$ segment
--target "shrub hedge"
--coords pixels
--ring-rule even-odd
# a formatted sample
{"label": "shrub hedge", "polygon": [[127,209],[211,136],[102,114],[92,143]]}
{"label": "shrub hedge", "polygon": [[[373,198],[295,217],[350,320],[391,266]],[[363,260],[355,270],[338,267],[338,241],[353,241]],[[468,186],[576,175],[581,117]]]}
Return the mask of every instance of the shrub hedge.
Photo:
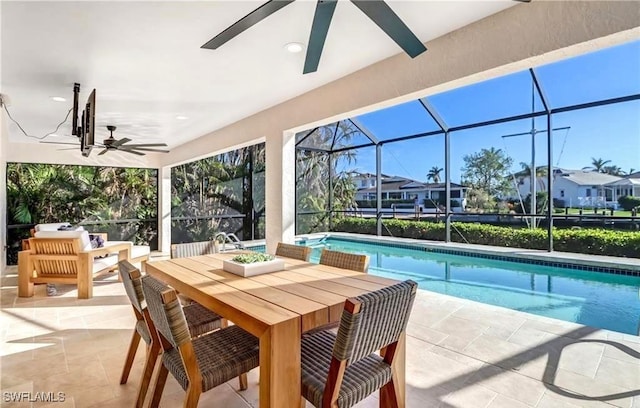
{"label": "shrub hedge", "polygon": [[[581,229],[557,229],[553,229],[554,249],[558,251],[613,256],[640,258],[640,232],[630,231],[614,231],[597,228]],[[541,228],[534,229],[494,226],[485,224],[452,222],[451,240],[455,242],[465,242],[461,235],[470,243],[477,244],[532,249],[546,249],[547,231]],[[397,237],[442,241],[445,239],[445,223],[423,221],[391,220],[384,220],[383,235],[390,235]],[[347,217],[333,220],[333,231],[376,235],[376,220],[352,217]]]}
{"label": "shrub hedge", "polygon": [[640,199],[639,197],[627,196],[623,196],[618,198],[618,203],[622,206],[624,210],[629,211],[630,211],[636,208],[640,207]]}

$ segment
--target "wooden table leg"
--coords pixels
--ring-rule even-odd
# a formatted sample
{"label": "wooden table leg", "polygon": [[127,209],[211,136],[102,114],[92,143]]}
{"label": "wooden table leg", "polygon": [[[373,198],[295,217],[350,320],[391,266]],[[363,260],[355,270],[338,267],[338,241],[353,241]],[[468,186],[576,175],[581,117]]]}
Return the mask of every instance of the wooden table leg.
{"label": "wooden table leg", "polygon": [[380,390],[380,397],[379,404],[380,408],[395,407],[405,408],[406,404],[406,392],[405,369],[406,347],[406,334],[404,331],[400,336],[397,346],[395,350],[395,354],[392,365],[392,382]]}
{"label": "wooden table leg", "polygon": [[301,407],[301,323],[299,317],[272,326],[260,336],[260,408]]}

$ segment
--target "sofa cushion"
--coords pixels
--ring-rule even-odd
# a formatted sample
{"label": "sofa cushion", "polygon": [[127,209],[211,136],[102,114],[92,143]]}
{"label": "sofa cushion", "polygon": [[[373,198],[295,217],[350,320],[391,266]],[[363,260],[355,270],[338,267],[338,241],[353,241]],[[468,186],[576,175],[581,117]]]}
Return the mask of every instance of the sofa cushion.
{"label": "sofa cushion", "polygon": [[64,227],[78,231],[84,230],[84,227],[80,226],[78,226],[74,228],[71,223],[65,222],[63,223],[51,223],[39,224],[35,225],[34,229],[36,232],[41,231],[57,231],[62,227]]}
{"label": "sofa cushion", "polygon": [[118,254],[113,254],[106,257],[94,259],[92,268],[92,272],[95,274],[104,270],[107,269],[116,267],[118,263]]}
{"label": "sofa cushion", "polygon": [[47,230],[36,232],[34,236],[37,238],[81,238],[81,250],[83,251],[92,250],[91,243],[89,237],[89,233],[86,231],[67,231]]}
{"label": "sofa cushion", "polygon": [[[148,256],[150,253],[150,247],[147,245],[132,245],[130,258],[131,257],[133,259],[138,258],[144,256]],[[105,243],[105,247],[116,244],[120,244],[124,242],[129,243],[131,243],[128,241],[109,241]]]}
{"label": "sofa cushion", "polygon": [[145,256],[148,256],[150,253],[150,247],[146,245],[135,245],[132,247],[131,258],[133,259]]}
{"label": "sofa cushion", "polygon": [[[94,259],[93,266],[93,272],[94,274],[104,270],[110,268],[117,266],[118,262],[118,253],[111,254],[103,258],[98,258]],[[133,245],[131,251],[131,259],[132,259],[150,255],[150,247],[143,245]],[[109,242],[110,245],[114,242]]]}

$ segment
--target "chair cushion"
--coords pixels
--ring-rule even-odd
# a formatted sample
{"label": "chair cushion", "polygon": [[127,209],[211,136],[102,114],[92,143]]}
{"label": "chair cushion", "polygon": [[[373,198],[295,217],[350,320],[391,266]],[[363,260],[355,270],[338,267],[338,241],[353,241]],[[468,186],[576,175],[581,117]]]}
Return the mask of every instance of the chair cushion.
{"label": "chair cushion", "polygon": [[[303,335],[301,348],[302,372],[302,395],[316,407],[322,406],[322,400],[330,366],[336,335],[329,331],[321,331]],[[371,355],[346,368],[338,399],[338,407],[343,408],[352,406],[383,386],[391,380],[391,366],[384,362],[382,358],[375,354]]]}
{"label": "chair cushion", "polygon": [[45,230],[36,232],[34,236],[37,238],[81,238],[81,250],[83,251],[92,250],[91,243],[89,237],[89,233],[83,230],[69,231]]}
{"label": "chair cushion", "polygon": [[[258,339],[237,326],[231,326],[192,340],[196,358],[202,377],[202,392],[207,391],[258,366],[259,362],[259,354]],[[185,391],[188,387],[188,380],[179,351],[174,348],[162,354],[163,363],[176,379]]]}

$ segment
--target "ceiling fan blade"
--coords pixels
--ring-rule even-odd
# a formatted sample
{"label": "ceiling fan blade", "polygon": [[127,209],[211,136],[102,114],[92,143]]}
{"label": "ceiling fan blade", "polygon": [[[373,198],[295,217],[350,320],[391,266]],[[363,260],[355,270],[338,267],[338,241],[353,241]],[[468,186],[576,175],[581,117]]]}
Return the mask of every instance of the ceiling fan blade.
{"label": "ceiling fan blade", "polygon": [[427,50],[425,46],[384,1],[380,0],[351,0],[351,2],[373,21],[390,37],[409,55],[414,58]]}
{"label": "ceiling fan blade", "polygon": [[99,154],[98,152],[98,155],[103,155],[108,152],[108,149],[104,148],[106,149],[102,150]]}
{"label": "ceiling fan blade", "polygon": [[326,1],[318,0],[315,12],[308,44],[303,73],[305,74],[317,71],[321,55],[333,14],[337,4],[337,0],[328,0]]}
{"label": "ceiling fan blade", "polygon": [[244,31],[248,29],[282,8],[293,2],[295,0],[270,0],[262,5],[239,20],[203,45],[200,47],[207,49],[216,49]]}
{"label": "ceiling fan blade", "polygon": [[169,146],[165,143],[151,143],[147,144],[128,144],[124,147],[165,147]]}
{"label": "ceiling fan blade", "polygon": [[129,142],[132,141],[131,139],[127,138],[123,138],[118,140],[117,140],[110,145],[113,147],[117,147]]}
{"label": "ceiling fan blade", "polygon": [[146,154],[144,153],[133,150],[123,149],[117,149],[120,151],[135,154],[140,156],[144,156]]}
{"label": "ceiling fan blade", "polygon": [[41,141],[38,143],[46,144],[50,144],[65,145],[69,145],[80,146],[80,144],[79,143],[61,142],[55,142]]}
{"label": "ceiling fan blade", "polygon": [[532,1],[530,0],[513,0],[516,1],[526,3],[528,3]]}
{"label": "ceiling fan blade", "polygon": [[65,151],[78,150],[77,146],[76,148],[69,148],[55,149],[58,151]]}
{"label": "ceiling fan blade", "polygon": [[164,153],[168,153],[171,151],[149,148],[144,148],[128,146],[123,146],[125,147],[120,147],[119,150],[128,151],[135,151],[133,150],[140,151],[159,152]]}

